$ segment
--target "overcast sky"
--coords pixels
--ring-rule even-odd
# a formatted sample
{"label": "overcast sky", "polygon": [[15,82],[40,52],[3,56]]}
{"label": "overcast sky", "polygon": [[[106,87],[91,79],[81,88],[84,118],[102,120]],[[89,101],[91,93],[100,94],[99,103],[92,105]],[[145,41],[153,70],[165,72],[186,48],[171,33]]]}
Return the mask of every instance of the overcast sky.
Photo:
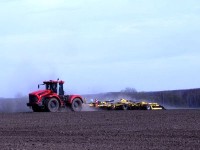
{"label": "overcast sky", "polygon": [[169,90],[195,88],[200,88],[200,0],[0,0],[0,60],[1,74],[0,72],[1,86],[0,97],[14,97],[18,95],[28,95],[28,93],[37,89],[37,84],[44,80],[55,79],[59,78],[65,81],[65,91],[71,93],[82,94],[108,92],[111,91],[119,91],[128,87],[134,88],[138,91],[148,91]]}

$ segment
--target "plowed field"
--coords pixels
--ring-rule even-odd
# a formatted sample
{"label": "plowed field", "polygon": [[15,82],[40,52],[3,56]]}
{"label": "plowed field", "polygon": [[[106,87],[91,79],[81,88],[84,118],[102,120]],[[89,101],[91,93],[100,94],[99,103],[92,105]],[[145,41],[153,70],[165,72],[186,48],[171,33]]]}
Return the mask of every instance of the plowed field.
{"label": "plowed field", "polygon": [[22,113],[0,113],[0,149],[2,150],[6,149],[13,150],[19,149],[30,150],[36,149],[47,150],[55,149],[56,150],[63,149],[78,150],[109,149],[118,150],[125,149],[123,150],[131,149],[168,149],[200,149],[200,110],[168,110],[164,111],[96,111],[74,112],[43,113],[34,113],[30,112]]}

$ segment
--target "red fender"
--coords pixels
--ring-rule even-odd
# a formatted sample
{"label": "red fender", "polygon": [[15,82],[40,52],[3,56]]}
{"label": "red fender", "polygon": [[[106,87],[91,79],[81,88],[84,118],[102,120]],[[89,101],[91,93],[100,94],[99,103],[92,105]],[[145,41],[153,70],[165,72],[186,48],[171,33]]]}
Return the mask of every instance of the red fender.
{"label": "red fender", "polygon": [[69,95],[69,101],[70,105],[75,98],[79,98],[82,102],[83,104],[83,98],[79,95]]}

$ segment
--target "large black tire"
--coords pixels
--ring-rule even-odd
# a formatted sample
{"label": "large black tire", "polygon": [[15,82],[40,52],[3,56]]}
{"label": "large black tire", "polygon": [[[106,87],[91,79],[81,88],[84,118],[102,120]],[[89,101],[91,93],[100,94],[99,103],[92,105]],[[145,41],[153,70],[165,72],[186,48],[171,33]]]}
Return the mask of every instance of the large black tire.
{"label": "large black tire", "polygon": [[41,112],[42,110],[39,106],[36,105],[32,106],[33,113],[34,112]]}
{"label": "large black tire", "polygon": [[72,100],[71,109],[73,111],[77,112],[82,110],[82,103],[84,103],[80,100],[82,99],[76,98]]}
{"label": "large black tire", "polygon": [[45,103],[45,107],[48,112],[57,112],[59,108],[59,101],[55,98],[50,98],[52,99],[47,99]]}

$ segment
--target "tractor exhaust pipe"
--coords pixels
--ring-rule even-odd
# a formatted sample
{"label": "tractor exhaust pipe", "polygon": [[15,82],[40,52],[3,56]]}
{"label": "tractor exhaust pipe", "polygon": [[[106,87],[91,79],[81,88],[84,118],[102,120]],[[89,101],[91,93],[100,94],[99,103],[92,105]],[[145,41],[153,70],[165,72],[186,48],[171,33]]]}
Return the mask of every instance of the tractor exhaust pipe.
{"label": "tractor exhaust pipe", "polygon": [[57,95],[59,95],[59,77],[57,80]]}

